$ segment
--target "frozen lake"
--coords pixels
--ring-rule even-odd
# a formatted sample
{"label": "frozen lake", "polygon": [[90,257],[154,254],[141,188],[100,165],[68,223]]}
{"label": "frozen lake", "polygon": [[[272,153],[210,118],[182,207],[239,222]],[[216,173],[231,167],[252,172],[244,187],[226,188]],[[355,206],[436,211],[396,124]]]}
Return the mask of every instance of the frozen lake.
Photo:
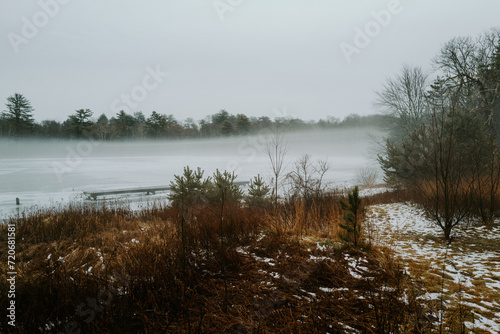
{"label": "frozen lake", "polygon": [[[236,171],[239,181],[248,181],[259,173],[267,179],[271,176],[269,160],[259,146],[265,141],[262,136],[258,136],[209,139],[157,141],[110,142],[33,140],[0,140],[0,218],[4,218],[20,210],[30,208],[84,200],[83,191],[150,186],[168,185],[173,179],[174,174],[181,174],[185,165],[193,169],[200,166],[205,172],[205,176],[211,175],[216,169]],[[314,160],[327,158],[332,166],[326,178],[337,185],[351,185],[356,171],[365,166],[377,166],[373,153],[376,147],[373,137],[382,135],[375,129],[357,129],[355,130],[334,130],[296,133],[286,135],[288,150],[286,158],[290,168],[294,160],[304,154],[309,154]],[[15,206],[15,198],[20,198],[21,206]]]}

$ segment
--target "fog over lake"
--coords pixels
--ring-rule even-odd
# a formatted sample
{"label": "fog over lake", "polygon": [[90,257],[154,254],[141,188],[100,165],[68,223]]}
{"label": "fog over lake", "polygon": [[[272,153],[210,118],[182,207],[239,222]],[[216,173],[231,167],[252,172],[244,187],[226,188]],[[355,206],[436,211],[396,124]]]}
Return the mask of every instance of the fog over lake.
{"label": "fog over lake", "polygon": [[[268,181],[271,177],[270,161],[260,147],[264,142],[264,135],[255,136],[208,139],[194,139],[159,141],[93,142],[86,140],[77,141],[33,140],[0,140],[0,217],[4,218],[16,212],[16,209],[22,210],[36,206],[41,207],[76,201],[84,200],[83,191],[114,189],[148,186],[158,186],[167,185],[173,180],[174,174],[181,174],[184,166],[201,167],[205,172],[205,176],[211,175],[216,169],[235,171],[238,176],[237,181],[248,181],[259,173]],[[309,154],[313,161],[328,158],[331,168],[325,178],[336,185],[353,185],[356,171],[363,167],[370,166],[378,168],[375,158],[376,142],[373,137],[379,137],[383,134],[374,129],[362,128],[352,130],[338,129],[291,133],[285,134],[288,150],[286,157],[289,171],[296,159],[305,154]],[[147,198],[162,198],[166,194],[158,194]],[[20,198],[21,206],[15,206],[15,198]],[[137,201],[136,196],[131,199]]]}

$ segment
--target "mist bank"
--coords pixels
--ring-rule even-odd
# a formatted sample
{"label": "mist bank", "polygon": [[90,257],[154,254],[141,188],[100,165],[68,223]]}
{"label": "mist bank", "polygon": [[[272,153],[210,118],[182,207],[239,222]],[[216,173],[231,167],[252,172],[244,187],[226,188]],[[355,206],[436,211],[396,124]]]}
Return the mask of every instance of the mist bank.
{"label": "mist bank", "polygon": [[[71,140],[54,140],[6,139],[0,140],[0,211],[11,211],[15,207],[15,197],[20,198],[22,209],[34,205],[46,205],[56,202],[66,202],[71,199],[82,200],[82,191],[147,186],[168,185],[175,175],[181,174],[184,166],[199,167],[204,170],[207,177],[218,169],[223,170],[234,171],[240,181],[248,181],[259,173],[267,180],[271,179],[269,159],[262,148],[269,133],[263,130],[258,135],[203,139],[120,141],[96,141],[91,139]],[[313,161],[320,159],[327,159],[331,166],[325,178],[335,184],[352,184],[355,171],[366,166],[377,166],[373,155],[377,148],[376,140],[385,134],[376,128],[355,128],[350,130],[343,129],[289,132],[284,134],[287,151],[285,165],[288,169],[292,167],[294,160],[305,154],[310,155]]]}
{"label": "mist bank", "polygon": [[[0,160],[31,159],[54,159],[77,155],[83,159],[104,157],[159,156],[175,153],[182,155],[211,155],[215,152],[223,154],[235,152],[240,155],[255,155],[262,152],[262,147],[275,132],[271,130],[264,130],[252,135],[209,138],[148,139],[137,140],[103,141],[89,138],[73,139],[7,138],[0,138]],[[342,149],[346,145],[353,146],[357,150],[366,150],[365,145],[357,146],[371,141],[375,146],[375,140],[385,137],[385,132],[376,127],[367,126],[345,129],[341,128],[337,129],[300,130],[283,132],[289,153],[295,156],[306,153],[311,155],[332,156],[336,153],[345,154]],[[350,147],[345,151],[350,151],[355,154]]]}

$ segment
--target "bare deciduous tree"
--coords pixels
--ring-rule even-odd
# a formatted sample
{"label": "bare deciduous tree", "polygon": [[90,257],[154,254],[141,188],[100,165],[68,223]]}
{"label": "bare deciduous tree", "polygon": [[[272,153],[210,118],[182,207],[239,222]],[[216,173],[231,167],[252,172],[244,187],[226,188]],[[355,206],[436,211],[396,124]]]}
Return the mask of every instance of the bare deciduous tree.
{"label": "bare deciduous tree", "polygon": [[451,230],[471,214],[470,197],[471,186],[467,182],[467,153],[462,150],[463,148],[457,140],[456,132],[457,122],[461,121],[458,115],[449,110],[433,114],[429,131],[429,149],[425,160],[426,168],[421,169],[426,173],[420,173],[420,181],[417,186],[428,198],[430,204],[427,208],[434,220],[443,231],[446,240],[451,240]]}
{"label": "bare deciduous tree", "polygon": [[443,72],[447,80],[447,84],[454,88],[465,99],[464,101],[470,109],[480,112],[484,116],[487,123],[493,128],[494,123],[500,120],[499,100],[500,82],[499,73],[500,69],[496,63],[496,58],[500,42],[500,29],[494,29],[474,39],[470,37],[458,37],[451,40],[443,46],[440,52],[434,59],[434,64],[436,68]]}
{"label": "bare deciduous tree", "polygon": [[274,201],[275,208],[277,208],[278,198],[278,192],[280,184],[280,179],[283,174],[286,167],[286,156],[288,149],[288,144],[283,132],[280,128],[277,127],[271,132],[265,135],[265,141],[262,147],[270,162],[273,175],[273,181],[274,185],[272,190],[272,194]]}
{"label": "bare deciduous tree", "polygon": [[427,114],[426,95],[428,87],[428,78],[420,67],[414,67],[404,66],[400,75],[395,78],[389,78],[381,90],[377,92],[377,99],[374,106],[387,115],[393,116],[396,121],[391,128],[391,139],[397,141],[405,135],[419,127],[424,120]]}

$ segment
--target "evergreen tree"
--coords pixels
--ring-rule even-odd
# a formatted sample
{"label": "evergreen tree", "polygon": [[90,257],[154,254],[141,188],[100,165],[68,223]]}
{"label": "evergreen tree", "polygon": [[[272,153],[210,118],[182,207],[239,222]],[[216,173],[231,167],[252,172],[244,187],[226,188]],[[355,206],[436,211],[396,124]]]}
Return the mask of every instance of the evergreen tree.
{"label": "evergreen tree", "polygon": [[90,120],[90,118],[94,113],[89,109],[80,109],[75,111],[75,114],[69,116],[70,123],[70,127],[72,132],[76,138],[80,138],[86,133],[90,131],[93,124]]}
{"label": "evergreen tree", "polygon": [[142,111],[138,111],[133,114],[134,121],[134,125],[132,131],[133,138],[134,137],[143,139],[146,133],[146,118]]}
{"label": "evergreen tree", "polygon": [[59,122],[52,120],[43,120],[40,126],[40,133],[43,137],[48,138],[60,138],[62,135],[62,126]]}
{"label": "evergreen tree", "polygon": [[5,124],[7,135],[12,136],[19,136],[32,134],[34,125],[33,112],[34,110],[29,100],[25,98],[22,94],[17,93],[7,98],[6,109],[2,115]]}
{"label": "evergreen tree", "polygon": [[339,225],[344,231],[340,236],[344,241],[352,243],[356,246],[358,245],[361,233],[361,220],[360,213],[361,199],[359,196],[359,191],[357,185],[348,195],[348,203],[341,199],[340,198],[339,202],[343,211],[345,211],[342,217],[343,217],[344,223],[340,223]]}
{"label": "evergreen tree", "polygon": [[216,134],[214,126],[210,121],[208,116],[207,118],[200,121],[200,133],[202,136],[209,137],[213,136]]}
{"label": "evergreen tree", "polygon": [[144,115],[142,111],[137,111],[139,112],[135,112],[133,115],[134,118],[137,123],[145,123],[146,121],[145,115]]}
{"label": "evergreen tree", "polygon": [[236,125],[237,131],[240,134],[246,134],[250,131],[251,123],[249,119],[246,115],[242,114],[238,114],[237,117]]}
{"label": "evergreen tree", "polygon": [[229,120],[230,116],[228,112],[226,110],[222,109],[219,113],[212,115],[212,123],[216,126],[218,127],[222,125],[223,122]]}
{"label": "evergreen tree", "polygon": [[185,166],[182,176],[174,175],[174,180],[170,184],[170,194],[168,197],[174,207],[182,208],[183,211],[187,208],[191,208],[206,201],[206,195],[208,190],[208,186],[211,178],[203,179],[204,172],[198,167],[196,171],[190,169],[189,166]]}
{"label": "evergreen tree", "polygon": [[220,129],[222,135],[228,136],[234,133],[234,127],[232,123],[228,120],[226,120],[222,123],[221,127],[221,131]]}
{"label": "evergreen tree", "polygon": [[158,138],[166,136],[167,130],[167,124],[168,120],[166,115],[160,114],[155,111],[153,111],[151,115],[147,118],[146,123],[147,134],[151,137],[156,138]]}
{"label": "evergreen tree", "polygon": [[248,193],[246,197],[246,201],[249,206],[254,206],[261,207],[268,203],[269,199],[268,195],[270,192],[270,187],[265,184],[260,174],[255,177],[250,182]]}
{"label": "evergreen tree", "polygon": [[136,122],[135,118],[132,115],[128,114],[122,110],[116,114],[116,118],[112,118],[111,122],[114,126],[115,127],[116,135],[120,138],[124,138],[131,137],[133,132],[133,128]]}
{"label": "evergreen tree", "polygon": [[239,186],[234,182],[237,176],[233,173],[225,171],[222,173],[217,169],[213,176],[209,185],[209,189],[207,193],[207,197],[210,202],[216,204],[232,202],[233,203],[239,203],[243,197],[243,194]]}

